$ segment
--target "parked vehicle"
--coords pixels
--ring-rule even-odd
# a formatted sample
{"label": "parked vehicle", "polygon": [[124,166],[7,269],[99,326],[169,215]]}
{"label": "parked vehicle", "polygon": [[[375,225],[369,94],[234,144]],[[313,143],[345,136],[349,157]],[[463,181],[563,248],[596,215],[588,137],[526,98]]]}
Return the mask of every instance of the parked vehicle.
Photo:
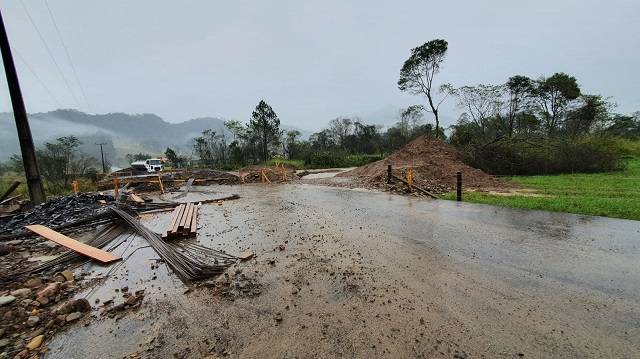
{"label": "parked vehicle", "polygon": [[164,160],[161,158],[149,158],[151,159],[142,160],[131,163],[131,167],[137,171],[152,172],[156,172],[163,171],[164,164]]}

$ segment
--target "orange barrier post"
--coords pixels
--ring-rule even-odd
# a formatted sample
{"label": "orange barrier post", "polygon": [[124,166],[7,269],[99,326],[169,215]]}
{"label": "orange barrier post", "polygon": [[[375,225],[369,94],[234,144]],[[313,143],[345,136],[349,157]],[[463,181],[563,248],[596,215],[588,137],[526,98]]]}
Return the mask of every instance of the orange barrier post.
{"label": "orange barrier post", "polygon": [[115,197],[118,198],[119,194],[118,189],[118,179],[117,175],[114,174],[113,178],[114,186]]}
{"label": "orange barrier post", "polygon": [[159,183],[161,192],[163,194],[165,193],[162,180],[162,174],[161,170],[158,174]]}
{"label": "orange barrier post", "polygon": [[413,169],[409,169],[407,176],[407,180],[410,193],[412,190],[412,184],[413,182],[412,177]]}
{"label": "orange barrier post", "polygon": [[74,193],[79,193],[79,190],[78,181],[76,180],[73,181]]}

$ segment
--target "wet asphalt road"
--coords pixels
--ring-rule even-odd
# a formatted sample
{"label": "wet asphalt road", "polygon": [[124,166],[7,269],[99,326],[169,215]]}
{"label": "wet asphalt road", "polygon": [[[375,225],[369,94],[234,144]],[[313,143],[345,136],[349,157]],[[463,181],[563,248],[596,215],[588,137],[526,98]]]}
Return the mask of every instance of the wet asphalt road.
{"label": "wet asphalt road", "polygon": [[[413,304],[412,312],[396,312],[398,325],[421,316],[434,323],[432,333],[445,336],[453,348],[465,348],[465,353],[495,357],[518,357],[520,353],[532,357],[640,357],[640,222],[481,205],[392,195],[376,192],[303,185],[249,185],[196,188],[182,201],[196,201],[238,192],[241,200],[200,207],[198,240],[202,243],[238,254],[248,250],[259,254],[252,268],[265,274],[260,279],[267,289],[262,296],[244,300],[245,305],[260,307],[276,306],[283,296],[280,287],[289,282],[291,273],[314,269],[312,264],[297,268],[290,256],[311,251],[307,238],[318,236],[327,240],[312,250],[321,251],[326,258],[357,252],[362,259],[339,259],[330,264],[339,270],[358,264],[370,272],[374,285],[362,279],[359,286],[392,289],[399,299],[420,298],[425,304]],[[116,330],[113,324],[96,321],[87,328],[78,328],[61,335],[52,342],[49,357],[123,356],[137,349],[133,339],[128,349],[117,336],[104,333]],[[426,346],[403,352],[413,329],[401,329],[406,342],[368,345],[373,337],[364,336],[361,347],[351,343],[350,357],[431,355]],[[236,357],[258,357],[255,351],[265,344],[237,320]],[[127,283],[148,284],[146,269],[153,252],[136,252],[143,266],[128,261]],[[146,301],[165,300],[167,291],[182,292],[180,283],[163,275],[148,292]],[[300,311],[333,311],[317,289],[315,297],[299,299]],[[290,354],[333,356],[331,351],[312,352],[308,347],[315,343],[289,343]],[[142,220],[152,229],[160,231],[171,214],[160,214]],[[122,284],[123,275],[114,274],[117,281],[91,293],[104,293]],[[280,260],[283,264],[266,270],[263,261],[266,257]],[[286,255],[274,252],[274,246],[286,242]],[[354,308],[369,305],[350,297],[348,304]],[[99,341],[99,345],[78,344],[89,337]],[[341,322],[337,329],[347,332],[355,330]],[[133,333],[144,331],[136,321]],[[233,319],[235,314],[229,303],[228,316]],[[147,333],[152,331],[154,323],[148,323]],[[265,325],[264,334],[275,330]],[[287,356],[270,352],[269,357]],[[128,328],[125,319],[118,327]],[[383,354],[370,351],[386,348]],[[287,325],[281,325],[277,330],[287,330]]]}

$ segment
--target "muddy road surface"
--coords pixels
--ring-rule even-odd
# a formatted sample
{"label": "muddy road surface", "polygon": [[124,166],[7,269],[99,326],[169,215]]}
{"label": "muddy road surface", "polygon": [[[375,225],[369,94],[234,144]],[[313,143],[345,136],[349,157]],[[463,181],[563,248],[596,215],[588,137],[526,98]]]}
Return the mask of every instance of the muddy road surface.
{"label": "muddy road surface", "polygon": [[[140,238],[132,238],[121,248],[127,260],[116,268],[83,268],[97,278],[110,276],[83,294],[94,307],[94,318],[55,337],[46,358],[201,358],[205,357],[268,358],[346,357],[351,358],[640,358],[640,222],[495,207],[392,195],[377,192],[296,184],[257,185],[196,187],[181,201],[197,201],[238,192],[240,200],[200,206],[198,243],[236,254],[253,251],[255,258],[232,265],[224,276],[205,283],[185,285],[174,276]],[[100,316],[100,305],[107,300],[119,300],[123,285],[130,291],[146,290],[140,307],[119,316]],[[171,212],[145,216],[141,222],[159,233],[171,219]]]}

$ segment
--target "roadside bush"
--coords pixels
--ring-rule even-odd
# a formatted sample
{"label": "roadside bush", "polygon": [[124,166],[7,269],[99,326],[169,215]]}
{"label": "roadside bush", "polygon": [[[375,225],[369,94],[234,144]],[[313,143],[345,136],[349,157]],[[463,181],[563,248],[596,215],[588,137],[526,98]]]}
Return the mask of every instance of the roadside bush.
{"label": "roadside bush", "polygon": [[304,167],[310,169],[334,168],[355,167],[359,167],[385,158],[387,156],[381,155],[368,155],[366,154],[350,155],[344,152],[338,151],[324,151],[322,152],[315,152],[307,154],[304,159]]}
{"label": "roadside bush", "polygon": [[267,165],[271,166],[275,166],[276,162],[281,165],[281,164],[285,164],[285,166],[290,167],[297,168],[295,169],[303,168],[304,166],[304,161],[300,160],[284,159],[272,159],[267,162]]}
{"label": "roadside bush", "polygon": [[306,168],[314,169],[333,168],[346,167],[346,154],[341,152],[325,151],[320,152],[315,152],[307,154],[304,159],[304,163]]}
{"label": "roadside bush", "polygon": [[577,140],[533,138],[521,139],[503,138],[485,145],[468,147],[464,153],[465,161],[470,165],[481,169],[488,173],[500,175],[533,175],[571,173],[590,173],[614,171],[623,169],[624,165],[619,154],[605,147],[601,147],[588,140],[576,141]]}
{"label": "roadside bush", "polygon": [[368,164],[374,162],[384,159],[387,156],[381,155],[376,155],[361,154],[357,155],[350,155],[345,158],[345,167],[360,167]]}
{"label": "roadside bush", "polygon": [[605,151],[611,152],[622,158],[640,158],[640,140],[633,140],[616,136],[600,135],[596,135],[585,139],[585,142]]}

